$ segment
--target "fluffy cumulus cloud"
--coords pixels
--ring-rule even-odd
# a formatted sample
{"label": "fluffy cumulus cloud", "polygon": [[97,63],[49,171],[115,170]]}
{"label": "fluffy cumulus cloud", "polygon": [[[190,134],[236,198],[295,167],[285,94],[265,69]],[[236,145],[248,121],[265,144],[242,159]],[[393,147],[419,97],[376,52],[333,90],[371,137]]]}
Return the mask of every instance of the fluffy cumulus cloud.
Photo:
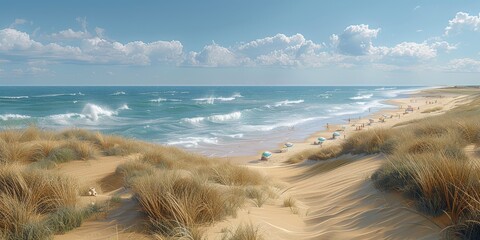
{"label": "fluffy cumulus cloud", "polygon": [[375,47],[372,52],[377,55],[384,59],[388,60],[388,62],[397,61],[405,63],[406,62],[413,64],[417,63],[419,61],[423,61],[431,59],[437,57],[439,51],[447,52],[456,49],[456,47],[444,41],[428,42],[426,41],[421,43],[411,42],[403,42],[396,45],[392,47]]}
{"label": "fluffy cumulus cloud", "polygon": [[310,40],[306,40],[302,34],[297,34],[290,36],[282,34],[277,35],[254,40],[246,43],[241,43],[227,48],[214,44],[206,46],[202,51],[190,53],[186,63],[196,66],[259,66],[268,66],[272,65],[277,66],[309,66],[317,63],[322,54],[321,50],[323,45],[317,44]]}
{"label": "fluffy cumulus cloud", "polygon": [[242,59],[237,56],[230,50],[214,43],[213,44],[205,46],[202,51],[198,52],[190,52],[185,62],[188,65],[209,67],[230,66],[234,66],[241,65],[243,61],[247,61],[247,59]]}
{"label": "fluffy cumulus cloud", "polygon": [[202,50],[186,53],[181,42],[173,40],[169,41],[155,41],[151,42],[135,41],[123,43],[111,40],[104,36],[105,30],[96,26],[92,32],[88,32],[86,19],[77,19],[81,26],[81,30],[77,31],[70,28],[47,36],[50,43],[36,41],[35,36],[12,28],[0,29],[0,56],[4,59],[19,61],[23,58],[25,62],[42,61],[51,63],[60,62],[74,63],[78,62],[90,64],[114,64],[135,65],[168,64],[176,66],[215,67],[264,66],[297,67],[324,67],[328,66],[351,67],[368,64],[379,66],[383,69],[399,69],[395,66],[415,65],[420,62],[425,62],[436,58],[440,52],[447,52],[457,47],[440,39],[430,40],[422,42],[404,42],[391,46],[374,45],[373,41],[380,32],[380,28],[371,28],[365,24],[347,26],[340,34],[333,34],[330,39],[331,45],[307,39],[304,35],[298,33],[293,35],[278,34],[246,42],[237,43],[232,46],[224,46],[214,43],[204,46]]}
{"label": "fluffy cumulus cloud", "polygon": [[446,68],[447,71],[460,72],[476,72],[476,73],[480,72],[480,61],[478,60],[473,59],[469,58],[462,58],[460,59],[454,59],[450,61]]}
{"label": "fluffy cumulus cloud", "polygon": [[448,25],[445,29],[445,35],[461,31],[463,29],[467,29],[475,31],[479,31],[480,29],[480,13],[478,16],[472,15],[467,14],[469,13],[462,12],[458,12],[453,19],[449,20],[449,24]]}
{"label": "fluffy cumulus cloud", "polygon": [[183,45],[178,41],[158,41],[149,43],[145,43],[141,41],[136,41],[125,44],[110,41],[98,37],[83,40],[80,48],[83,55],[87,58],[89,62],[109,64],[110,63],[128,64],[139,65],[145,65],[149,64],[153,61],[157,62],[170,61],[174,62],[180,60],[183,52]]}
{"label": "fluffy cumulus cloud", "polygon": [[[20,57],[24,57],[28,59],[37,59],[41,58],[70,61],[89,63],[118,64],[127,64],[142,65],[149,64],[153,61],[159,61],[178,62],[182,60],[183,48],[182,44],[177,41],[158,41],[149,43],[145,43],[141,41],[130,42],[125,44],[96,37],[83,39],[79,46],[62,45],[57,43],[53,43],[43,44],[31,39],[29,34],[10,28],[0,30],[0,54]],[[70,37],[77,37],[78,33],[69,31]]]}
{"label": "fluffy cumulus cloud", "polygon": [[349,55],[357,56],[370,54],[373,49],[373,45],[372,40],[377,37],[377,36],[381,28],[375,29],[370,29],[369,25],[361,24],[359,25],[351,25],[346,28],[340,35],[332,35],[331,38],[332,43],[340,53],[344,54]]}

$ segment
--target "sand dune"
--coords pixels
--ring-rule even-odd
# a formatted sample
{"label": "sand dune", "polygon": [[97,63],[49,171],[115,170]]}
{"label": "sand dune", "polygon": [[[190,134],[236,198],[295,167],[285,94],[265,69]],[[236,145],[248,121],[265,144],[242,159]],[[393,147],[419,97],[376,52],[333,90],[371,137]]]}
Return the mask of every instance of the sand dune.
{"label": "sand dune", "polygon": [[[295,146],[286,153],[275,154],[269,161],[258,161],[258,156],[236,157],[226,159],[260,171],[267,175],[274,183],[283,186],[277,198],[273,198],[261,207],[256,207],[253,203],[239,211],[237,216],[205,228],[206,239],[220,239],[225,228],[231,228],[243,223],[251,223],[259,228],[265,239],[439,239],[441,228],[428,218],[414,211],[402,197],[395,194],[379,192],[368,178],[385,160],[382,155],[358,156],[349,156],[345,158],[329,160],[319,164],[311,161],[290,165],[283,163],[291,156],[306,149],[319,147],[311,144],[316,137],[321,136],[329,137],[333,131],[342,127],[341,125],[330,125],[330,129],[315,134],[304,142],[295,143]],[[98,160],[69,162],[57,170],[79,178],[104,189],[96,199],[107,199],[115,194],[123,197],[120,206],[110,211],[106,217],[90,220],[80,227],[64,235],[56,236],[55,239],[140,239],[149,237],[137,230],[143,217],[130,193],[121,187],[121,180],[114,173],[117,166],[134,157],[104,157]],[[366,118],[356,119],[349,124],[344,124],[346,137],[355,131],[355,127],[371,118],[377,119],[384,114],[401,115],[381,123],[375,123],[365,128],[384,127],[391,127],[396,124],[441,113],[466,100],[461,96],[446,96],[434,104],[425,104],[426,96],[417,95],[413,98],[396,100],[393,104],[405,106],[410,105],[421,110],[441,106],[442,110],[429,113],[422,113],[416,109],[413,113],[403,115],[404,109],[395,108],[371,115]],[[283,198],[292,197],[297,201],[294,208],[283,207]],[[326,141],[325,146],[341,143],[342,135],[340,139]],[[85,203],[93,200],[89,197],[85,197]]]}
{"label": "sand dune", "polygon": [[[273,200],[260,208],[252,206],[242,210],[237,218],[221,223],[209,230],[208,239],[219,239],[221,229],[249,222],[259,227],[260,231],[266,239],[439,239],[441,228],[428,218],[416,212],[397,194],[379,192],[372,184],[368,177],[383,163],[384,159],[382,155],[374,156],[359,156],[325,162],[315,166],[318,173],[312,172],[313,161],[294,165],[261,167],[268,175],[275,176],[285,184],[287,190],[281,193],[279,199]],[[297,200],[296,205],[299,213],[295,214],[288,208],[282,206],[282,199],[292,195]],[[339,160],[343,163],[326,167],[330,169],[324,172],[319,165],[327,165]]]}

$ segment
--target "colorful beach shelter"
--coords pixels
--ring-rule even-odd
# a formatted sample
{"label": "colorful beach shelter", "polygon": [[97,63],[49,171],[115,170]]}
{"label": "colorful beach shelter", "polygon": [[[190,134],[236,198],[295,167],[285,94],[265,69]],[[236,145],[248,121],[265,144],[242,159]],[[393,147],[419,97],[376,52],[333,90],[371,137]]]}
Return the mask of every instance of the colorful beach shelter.
{"label": "colorful beach shelter", "polygon": [[318,139],[319,143],[320,141],[321,143],[326,141],[326,138],[322,137],[319,137]]}
{"label": "colorful beach shelter", "polygon": [[272,155],[272,153],[268,151],[266,151],[262,153],[262,159],[265,158],[263,159],[267,159],[271,157]]}
{"label": "colorful beach shelter", "polygon": [[335,132],[334,131],[333,136],[337,137],[341,135],[339,132]]}

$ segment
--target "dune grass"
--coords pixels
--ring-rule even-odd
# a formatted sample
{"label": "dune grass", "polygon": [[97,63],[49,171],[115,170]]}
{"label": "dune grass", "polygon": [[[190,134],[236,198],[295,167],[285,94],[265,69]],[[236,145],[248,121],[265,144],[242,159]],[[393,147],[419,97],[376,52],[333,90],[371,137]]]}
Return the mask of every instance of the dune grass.
{"label": "dune grass", "polygon": [[228,229],[224,231],[222,238],[222,240],[262,240],[264,239],[260,232],[258,227],[252,226],[254,225],[250,223],[248,224],[242,224],[238,226],[235,230],[232,230]]}
{"label": "dune grass", "polygon": [[80,207],[77,202],[82,190],[76,179],[48,170],[54,168],[59,164],[74,160],[83,160],[94,159],[99,156],[124,155],[138,152],[151,146],[133,140],[77,129],[72,129],[59,132],[42,130],[33,126],[25,129],[12,129],[0,131],[0,239],[51,239],[54,234],[60,234],[79,226],[83,221],[94,213],[101,210],[101,207],[97,204],[86,207]]}
{"label": "dune grass", "polygon": [[123,156],[144,151],[144,149],[151,147],[151,144],[146,143],[111,135],[104,135],[97,132],[92,132],[80,129],[70,129],[58,132],[43,130],[32,126],[25,129],[16,129],[0,131],[0,164],[22,163],[23,164],[36,163],[35,166],[42,168],[54,168],[57,164],[67,162],[73,160],[82,160],[95,159],[100,156]]}
{"label": "dune grass", "polygon": [[480,239],[480,164],[477,159],[470,159],[463,149],[470,144],[480,146],[480,95],[470,95],[470,103],[459,106],[440,115],[408,122],[407,124],[398,124],[389,129],[373,129],[353,134],[345,141],[339,145],[298,154],[292,158],[289,162],[299,162],[306,159],[315,160],[324,160],[337,157],[344,154],[369,154],[384,153],[387,159],[384,165],[373,174],[371,178],[377,188],[386,191],[398,191],[413,199],[418,210],[432,216],[447,214],[451,220],[452,224],[447,232],[453,236],[468,239]]}
{"label": "dune grass", "polygon": [[63,233],[76,227],[93,212],[90,208],[84,209],[77,208],[78,190],[78,185],[74,179],[64,175],[45,170],[37,169],[30,169],[14,164],[4,165],[0,167],[0,236],[4,239],[50,239],[53,234]]}
{"label": "dune grass", "polygon": [[131,188],[148,218],[151,229],[157,238],[188,238],[201,239],[203,234],[200,230],[203,226],[208,226],[229,216],[235,217],[237,210],[245,205],[250,198],[253,204],[260,207],[270,198],[268,184],[264,177],[257,172],[242,166],[237,166],[220,159],[214,159],[191,153],[175,148],[163,146],[157,146],[147,150],[140,158],[134,161],[130,161],[118,166],[117,173],[123,175],[126,186]]}
{"label": "dune grass", "polygon": [[239,226],[234,230],[227,229],[223,234],[222,236],[222,240],[260,240],[264,239],[259,230],[258,227],[254,227],[252,223],[246,224],[244,223]]}
{"label": "dune grass", "polygon": [[47,239],[57,233],[63,233],[77,227],[89,216],[99,210],[97,204],[85,209],[78,208],[77,201],[79,197],[85,190],[72,178],[55,173],[50,170],[60,164],[73,160],[83,160],[94,159],[103,156],[138,154],[138,159],[124,163],[117,168],[116,173],[124,177],[125,186],[131,188],[148,218],[154,236],[162,238],[189,238],[200,239],[203,235],[202,228],[230,216],[236,217],[237,210],[250,203],[260,207],[273,195],[270,188],[262,175],[246,167],[237,166],[220,159],[214,159],[184,151],[177,148],[150,144],[116,136],[111,136],[79,129],[71,129],[59,132],[47,131],[32,127],[25,129],[0,131],[0,238],[11,239]]}

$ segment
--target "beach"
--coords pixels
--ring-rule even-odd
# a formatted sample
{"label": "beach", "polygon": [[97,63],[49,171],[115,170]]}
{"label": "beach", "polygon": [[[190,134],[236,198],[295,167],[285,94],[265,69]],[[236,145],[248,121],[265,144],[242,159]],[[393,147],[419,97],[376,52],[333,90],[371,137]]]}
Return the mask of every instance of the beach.
{"label": "beach", "polygon": [[[387,100],[390,107],[363,117],[328,123],[328,128],[313,134],[303,141],[293,142],[286,152],[280,152],[285,142],[278,142],[278,147],[270,149],[272,156],[267,160],[260,160],[261,151],[254,155],[213,158],[202,156],[170,146],[164,146],[76,129],[59,132],[43,132],[29,128],[16,137],[15,130],[3,132],[1,136],[4,142],[25,138],[34,141],[5,146],[5,151],[18,145],[25,151],[32,149],[32,153],[18,155],[18,162],[36,155],[39,147],[51,153],[42,155],[48,157],[33,163],[30,160],[18,166],[16,171],[29,171],[29,166],[45,170],[45,174],[59,174],[78,180],[77,187],[81,192],[76,198],[75,208],[96,209],[92,216],[86,216],[82,223],[64,232],[54,234],[54,239],[143,239],[162,238],[171,234],[178,234],[195,239],[199,236],[203,239],[228,239],[239,233],[249,233],[256,239],[437,239],[443,236],[442,230],[450,225],[447,216],[431,217],[416,210],[414,202],[399,193],[380,191],[370,177],[386,164],[389,155],[384,153],[366,154],[342,153],[326,160],[309,160],[308,153],[338,148],[358,133],[366,133],[401,127],[429,117],[441,116],[452,109],[461,107],[471,102],[478,90],[445,88],[416,91],[404,97]],[[226,201],[212,207],[217,213],[200,224],[194,224],[187,220],[176,227],[168,225],[170,230],[151,233],[148,226],[162,217],[145,202],[149,199],[163,199],[167,191],[177,191],[165,187],[176,183],[170,181],[179,181],[183,184],[192,184],[192,191],[201,191],[196,194],[179,195],[172,209],[167,211],[179,211],[176,204],[210,204],[217,201]],[[64,155],[53,156],[55,149],[75,153],[72,159],[59,160]],[[476,158],[474,145],[466,147],[468,156]],[[319,136],[328,139],[321,145],[313,144]],[[222,204],[228,204],[228,213],[224,212]],[[211,196],[206,199],[196,199],[200,196]],[[341,133],[333,139],[333,132]],[[171,204],[168,199],[163,204]],[[95,195],[91,195],[92,187]],[[203,214],[211,214],[211,210]]]}
{"label": "beach", "polygon": [[[342,142],[345,134],[347,138],[356,131],[356,127],[368,122],[370,118],[377,120],[384,115],[393,115],[393,118],[388,118],[383,122],[376,121],[370,125],[366,125],[364,129],[393,127],[393,125],[440,114],[467,101],[464,95],[439,93],[434,91],[414,93],[409,98],[395,99],[390,104],[395,104],[397,108],[375,113],[365,118],[351,120],[350,124],[329,124],[329,130],[316,133],[303,142],[294,142],[294,146],[285,153],[275,153],[276,149],[272,149],[273,155],[268,161],[259,161],[259,155],[225,159],[259,171],[281,187],[277,198],[266,201],[261,208],[251,203],[239,211],[236,218],[229,218],[204,229],[207,239],[217,239],[221,237],[223,229],[248,223],[258,226],[259,232],[267,239],[313,239],[352,238],[373,239],[384,238],[403,239],[407,238],[438,239],[442,227],[431,219],[413,210],[408,201],[397,194],[380,192],[372,186],[369,177],[385,160],[383,155],[353,155],[343,159],[334,159],[324,162],[325,170],[310,171],[314,162],[308,161],[296,164],[287,164],[286,161],[295,154],[308,149],[321,147],[312,143],[319,135],[330,139],[332,132],[345,126],[342,136],[335,140],[328,139],[324,144],[324,148]],[[134,204],[129,200],[130,194],[124,194],[125,202],[105,219],[89,221],[80,227],[64,235],[57,235],[55,239],[109,239],[104,236],[124,238],[149,237],[129,230],[139,217]],[[107,179],[120,163],[127,161],[127,158],[117,159],[111,158],[106,160],[70,163],[60,167],[59,171],[96,180]],[[282,203],[286,198],[294,198],[294,206],[284,207]],[[109,196],[123,190],[115,189],[118,185],[102,196]],[[427,113],[421,112],[439,106],[443,107],[439,111]],[[415,111],[404,114],[408,104],[413,107]]]}

